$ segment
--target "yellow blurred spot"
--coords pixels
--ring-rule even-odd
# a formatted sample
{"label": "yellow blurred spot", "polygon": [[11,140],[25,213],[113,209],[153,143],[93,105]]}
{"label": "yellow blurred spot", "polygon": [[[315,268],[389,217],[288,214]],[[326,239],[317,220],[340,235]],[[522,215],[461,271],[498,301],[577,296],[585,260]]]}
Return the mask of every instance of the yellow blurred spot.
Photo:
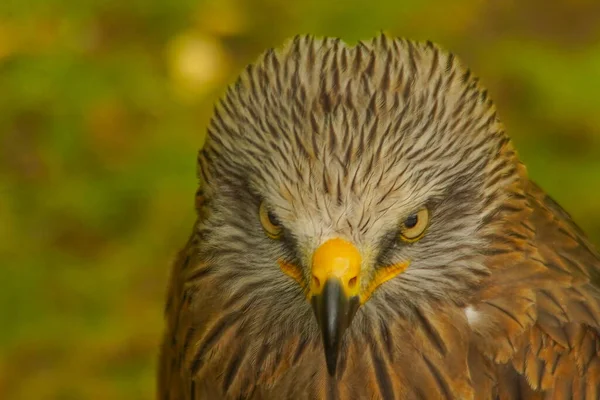
{"label": "yellow blurred spot", "polygon": [[172,80],[178,94],[185,99],[201,96],[217,86],[226,75],[227,65],[227,57],[220,43],[213,38],[192,33],[185,33],[176,37],[170,44],[168,48],[168,60]]}

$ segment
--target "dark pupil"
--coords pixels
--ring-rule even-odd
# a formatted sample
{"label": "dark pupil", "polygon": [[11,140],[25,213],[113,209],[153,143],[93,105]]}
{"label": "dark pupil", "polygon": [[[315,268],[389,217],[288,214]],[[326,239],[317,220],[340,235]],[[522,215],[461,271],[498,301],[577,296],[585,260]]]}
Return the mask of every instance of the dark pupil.
{"label": "dark pupil", "polygon": [[270,211],[268,211],[267,214],[267,216],[272,225],[277,226],[279,225],[279,222],[274,214]]}
{"label": "dark pupil", "polygon": [[412,214],[414,215],[411,215],[406,219],[404,223],[405,227],[410,228],[412,228],[416,226],[418,222],[418,217],[416,214]]}

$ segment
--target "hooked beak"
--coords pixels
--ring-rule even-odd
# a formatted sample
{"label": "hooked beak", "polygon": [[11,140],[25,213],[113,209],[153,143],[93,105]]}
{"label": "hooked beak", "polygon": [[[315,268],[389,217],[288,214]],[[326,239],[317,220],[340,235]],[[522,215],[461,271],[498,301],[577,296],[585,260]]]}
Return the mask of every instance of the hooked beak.
{"label": "hooked beak", "polygon": [[[409,260],[385,266],[378,266],[376,271],[369,276],[367,283],[361,286],[361,254],[353,244],[340,238],[335,238],[327,241],[317,248],[312,257],[311,280],[308,286],[308,298],[312,305],[322,335],[328,372],[331,376],[335,375],[341,344],[344,334],[350,325],[355,314],[360,306],[369,300],[374,291],[385,282],[404,272],[409,266]],[[280,259],[280,267],[283,272],[298,282],[306,290],[306,286],[301,268]]]}
{"label": "hooked beak", "polygon": [[312,297],[311,301],[322,335],[328,372],[331,376],[335,375],[341,341],[344,333],[349,326],[355,313],[360,305],[358,296],[347,297],[344,293],[342,286],[338,280],[333,279],[326,281],[322,293]]}
{"label": "hooked beak", "polygon": [[344,334],[351,322],[360,304],[359,292],[360,288],[359,276],[361,260],[360,253],[352,243],[336,238],[323,243],[314,253],[312,267],[312,278],[310,286],[311,301],[322,335],[328,372],[331,376],[335,375],[341,342]]}

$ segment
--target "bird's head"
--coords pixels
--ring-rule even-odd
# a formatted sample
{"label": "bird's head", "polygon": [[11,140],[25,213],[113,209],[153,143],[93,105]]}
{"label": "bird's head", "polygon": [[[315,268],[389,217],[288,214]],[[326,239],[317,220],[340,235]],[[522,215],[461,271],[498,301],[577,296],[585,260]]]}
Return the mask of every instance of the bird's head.
{"label": "bird's head", "polygon": [[199,161],[199,174],[205,199],[197,228],[202,241],[199,250],[212,268],[221,295],[245,311],[249,324],[255,331],[293,333],[307,337],[322,337],[329,373],[334,374],[344,333],[366,331],[372,321],[408,315],[413,307],[442,302],[463,305],[488,271],[484,263],[486,234],[504,194],[502,188],[516,180],[514,154],[497,118],[492,104],[473,76],[451,55],[432,45],[380,37],[352,48],[338,40],[297,37],[280,50],[269,51],[256,63],[247,68],[216,108]]}

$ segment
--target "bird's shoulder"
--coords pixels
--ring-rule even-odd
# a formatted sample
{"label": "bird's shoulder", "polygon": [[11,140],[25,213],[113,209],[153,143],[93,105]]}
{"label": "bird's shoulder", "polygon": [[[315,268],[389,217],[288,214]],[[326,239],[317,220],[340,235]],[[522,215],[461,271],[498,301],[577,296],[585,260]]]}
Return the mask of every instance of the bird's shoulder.
{"label": "bird's shoulder", "polygon": [[510,350],[505,352],[509,362],[497,364],[497,390],[500,398],[536,398],[543,393],[546,398],[558,399],[585,398],[600,398],[600,255],[583,232],[564,209],[535,183],[527,181],[525,188],[525,200],[530,211],[527,220],[520,222],[529,233],[527,259],[523,260],[522,269],[536,271],[514,286],[528,289],[530,305],[528,315],[532,318],[516,320],[521,325],[518,333],[508,337]]}
{"label": "bird's shoulder", "polygon": [[592,244],[585,234],[573,220],[569,213],[562,208],[554,199],[533,182],[529,180],[526,192],[529,205],[532,209],[530,220],[535,230],[535,244],[541,251],[547,267],[558,272],[563,272],[590,282],[594,286],[600,288],[600,254]]}

